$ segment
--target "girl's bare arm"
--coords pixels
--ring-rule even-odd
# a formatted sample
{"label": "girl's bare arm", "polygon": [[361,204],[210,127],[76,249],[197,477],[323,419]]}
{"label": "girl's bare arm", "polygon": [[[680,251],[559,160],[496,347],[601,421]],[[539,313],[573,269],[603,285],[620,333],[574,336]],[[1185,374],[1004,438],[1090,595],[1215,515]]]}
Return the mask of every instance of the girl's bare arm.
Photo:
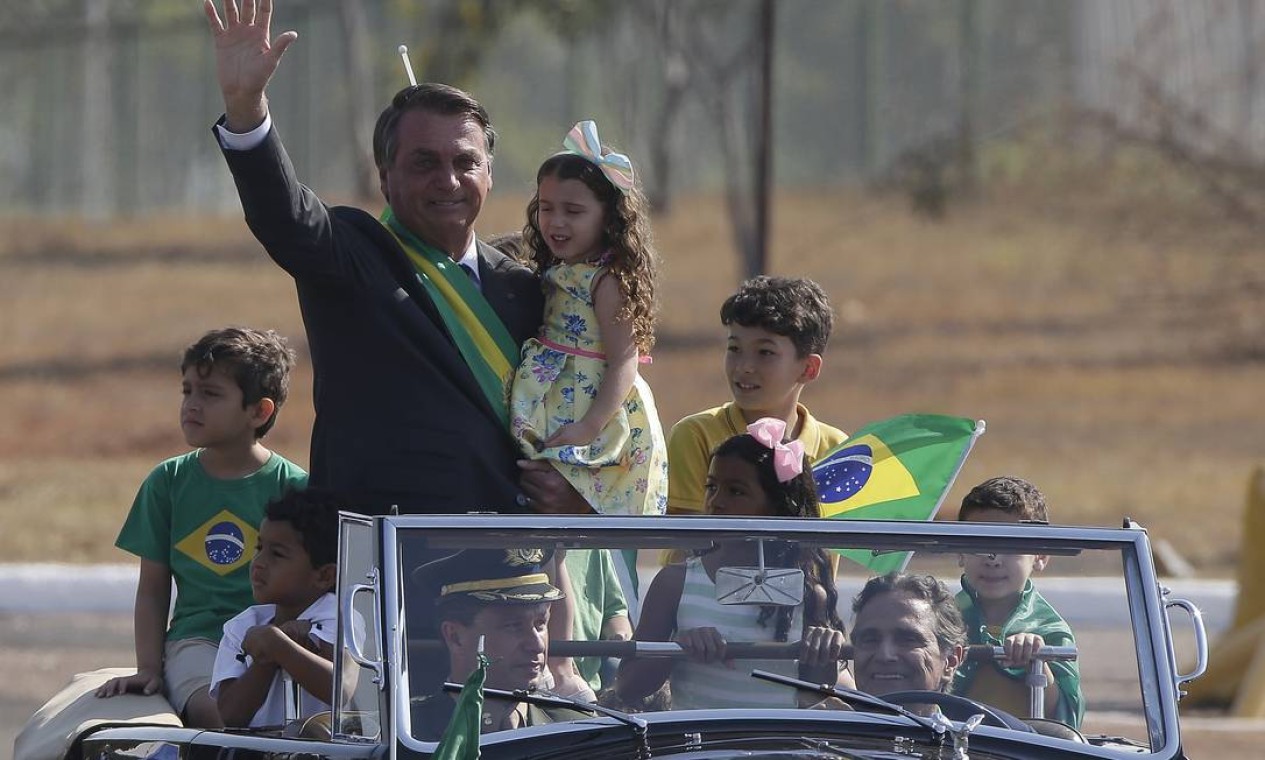
{"label": "girl's bare arm", "polygon": [[[676,630],[676,613],[680,603],[685,577],[685,565],[671,565],[662,569],[654,578],[643,602],[641,614],[634,636],[637,641],[669,641]],[[618,670],[615,688],[620,697],[626,700],[640,699],[656,692],[670,676],[673,661],[666,659],[628,659],[621,662]]]}
{"label": "girl's bare arm", "polygon": [[[570,574],[565,562],[565,551],[558,551],[544,568],[552,583],[564,593],[564,598],[551,603],[548,633],[551,641],[562,640],[569,640],[573,638],[576,598],[570,579]],[[574,695],[588,688],[588,684],[578,675],[572,657],[548,657],[548,666],[555,679],[555,692],[568,696]]]}
{"label": "girl's bare arm", "polygon": [[856,686],[849,672],[841,667],[841,660],[847,640],[845,632],[834,629],[828,615],[823,615],[827,602],[827,591],[819,585],[814,584],[806,589],[811,598],[806,597],[799,670],[799,678],[817,683],[830,683],[852,688]]}

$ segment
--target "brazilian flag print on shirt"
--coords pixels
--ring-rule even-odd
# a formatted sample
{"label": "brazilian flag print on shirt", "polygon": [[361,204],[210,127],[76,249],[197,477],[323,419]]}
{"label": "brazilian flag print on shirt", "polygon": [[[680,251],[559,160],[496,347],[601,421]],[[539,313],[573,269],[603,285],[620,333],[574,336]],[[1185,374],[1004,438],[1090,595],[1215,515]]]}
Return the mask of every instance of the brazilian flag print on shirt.
{"label": "brazilian flag print on shirt", "polygon": [[257,537],[257,530],[245,520],[226,509],[222,510],[175,544],[175,549],[190,560],[220,576],[226,576],[240,569],[251,561]]}
{"label": "brazilian flag print on shirt", "polygon": [[176,582],[176,599],[167,639],[205,638],[218,643],[224,622],[254,603],[249,578],[249,566],[255,552],[258,529],[267,503],[292,488],[304,488],[307,476],[303,469],[274,453],[260,469],[245,478],[223,480],[210,477],[198,462],[199,450],[161,462],[143,482],[115,545],[142,558],[168,565]]}

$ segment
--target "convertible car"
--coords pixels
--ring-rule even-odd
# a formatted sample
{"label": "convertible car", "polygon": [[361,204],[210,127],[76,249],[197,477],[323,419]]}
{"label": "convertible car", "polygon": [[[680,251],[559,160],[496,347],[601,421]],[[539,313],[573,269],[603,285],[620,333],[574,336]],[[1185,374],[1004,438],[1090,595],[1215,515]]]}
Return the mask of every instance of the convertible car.
{"label": "convertible car", "polygon": [[[363,517],[344,513],[341,523],[337,700],[332,713],[262,729],[209,731],[159,726],[104,727],[80,739],[81,756],[98,760],[147,758],[428,758],[440,746],[419,717],[419,705],[464,688],[444,678],[447,658],[434,624],[436,591],[417,568],[465,549],[531,552],[590,563],[592,574],[568,563],[580,603],[595,603],[595,578],[613,572],[600,606],[618,615],[621,589],[632,621],[656,613],[643,605],[657,574],[721,546],[744,546],[752,561],[715,571],[714,594],[699,610],[757,608],[795,620],[805,603],[803,569],[786,557],[825,556],[840,616],[851,634],[855,625],[852,602],[870,579],[893,568],[938,580],[953,596],[963,589],[963,568],[971,557],[1042,556],[1031,582],[1075,636],[1041,648],[1018,688],[1028,699],[1003,705],[959,688],[867,693],[853,689],[847,669],[837,682],[818,683],[798,677],[801,628],[791,623],[786,643],[726,641],[725,663],[707,666],[724,672],[723,688],[707,689],[705,667],[682,676],[691,657],[672,641],[587,640],[581,635],[550,642],[550,657],[574,656],[596,695],[561,697],[542,689],[486,690],[484,704],[498,699],[555,711],[553,722],[481,733],[478,747],[483,758],[949,758],[1183,758],[1177,705],[1183,684],[1203,671],[1207,649],[1200,613],[1192,604],[1172,597],[1157,579],[1146,531],[1128,521],[1120,528],[941,522],[895,522],[687,517],[640,518],[471,515]],[[620,660],[671,662],[663,688],[632,699],[618,688]],[[1000,673],[1000,647],[984,645],[966,649],[962,668]],[[1078,672],[1076,701],[1051,699],[1048,689],[1069,689],[1059,674]],[[1190,672],[1180,672],[1173,628],[1196,661]],[[866,643],[854,637],[839,653],[845,667],[856,654]]]}

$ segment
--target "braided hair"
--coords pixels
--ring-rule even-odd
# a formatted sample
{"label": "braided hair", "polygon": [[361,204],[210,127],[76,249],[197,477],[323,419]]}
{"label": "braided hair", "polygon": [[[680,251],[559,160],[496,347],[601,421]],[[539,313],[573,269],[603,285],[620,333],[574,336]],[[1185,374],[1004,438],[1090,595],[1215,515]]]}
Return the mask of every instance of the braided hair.
{"label": "braided hair", "polygon": [[[749,434],[741,434],[725,440],[714,451],[711,458],[730,457],[746,462],[755,468],[759,484],[769,504],[769,517],[820,517],[819,501],[815,483],[806,456],[800,474],[785,482],[779,482],[773,465],[773,451]],[[837,610],[838,593],[834,583],[831,560],[822,549],[801,547],[795,542],[778,541],[765,544],[765,563],[771,567],[800,569],[804,572],[805,590],[805,620],[808,625],[826,626],[841,631],[846,630]],[[763,626],[775,616],[775,641],[787,641],[794,611],[792,606],[761,606],[757,622]],[[815,592],[818,587],[826,593],[823,605]]]}

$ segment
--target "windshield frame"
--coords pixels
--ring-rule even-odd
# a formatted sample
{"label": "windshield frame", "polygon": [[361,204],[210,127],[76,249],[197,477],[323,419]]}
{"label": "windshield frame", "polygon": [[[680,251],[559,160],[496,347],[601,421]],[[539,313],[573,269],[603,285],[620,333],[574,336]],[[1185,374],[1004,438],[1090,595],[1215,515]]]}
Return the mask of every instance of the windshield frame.
{"label": "windshield frame", "polygon": [[[1137,653],[1143,716],[1153,756],[1172,757],[1180,750],[1177,716],[1176,667],[1170,632],[1146,532],[1133,522],[1122,528],[962,522],[863,521],[778,518],[655,517],[484,515],[417,515],[381,517],[384,606],[387,617],[384,621],[395,740],[413,752],[432,752],[438,743],[418,740],[411,735],[405,663],[404,584],[398,549],[402,533],[425,530],[429,544],[457,546],[479,543],[503,546],[521,536],[530,536],[526,543],[649,548],[679,545],[681,540],[707,542],[720,538],[764,535],[812,544],[951,553],[1003,539],[1021,553],[1075,554],[1080,548],[1116,551],[1123,560],[1122,576]],[[484,735],[481,743],[489,745],[572,731],[590,732],[602,726],[628,730],[613,719],[596,715],[591,719]],[[878,720],[884,725],[909,724],[875,714],[842,712],[832,716],[814,710],[813,724]],[[706,710],[693,713],[699,721],[749,717],[750,710]],[[677,723],[678,712],[640,714],[653,726]],[[1099,746],[1101,752],[1133,757],[1140,755]],[[775,711],[801,715],[803,710]]]}

